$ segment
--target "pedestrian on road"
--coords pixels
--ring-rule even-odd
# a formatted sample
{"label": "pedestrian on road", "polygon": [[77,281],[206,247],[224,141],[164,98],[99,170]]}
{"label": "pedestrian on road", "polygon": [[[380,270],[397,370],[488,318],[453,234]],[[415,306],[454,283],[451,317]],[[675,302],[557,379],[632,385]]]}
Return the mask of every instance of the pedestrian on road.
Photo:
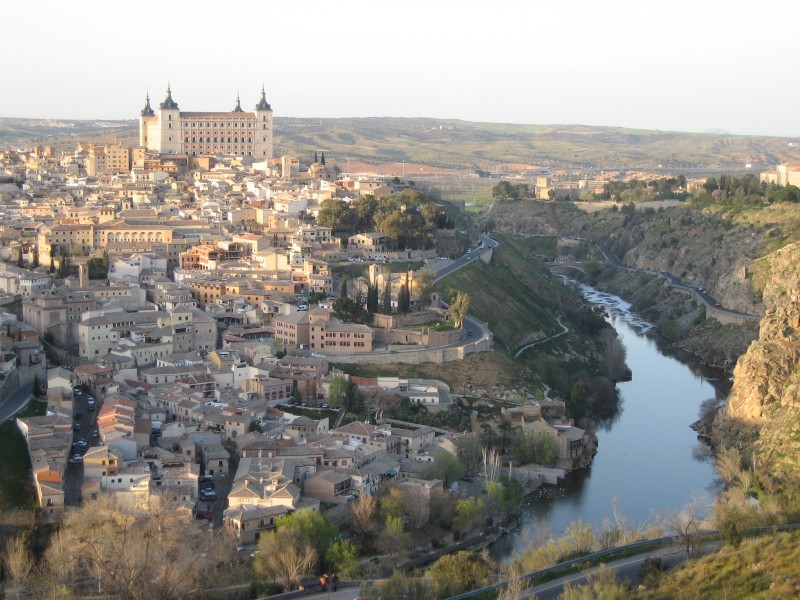
{"label": "pedestrian on road", "polygon": [[338,576],[334,573],[333,572],[330,579],[330,583],[334,592],[337,591],[338,584],[339,580]]}

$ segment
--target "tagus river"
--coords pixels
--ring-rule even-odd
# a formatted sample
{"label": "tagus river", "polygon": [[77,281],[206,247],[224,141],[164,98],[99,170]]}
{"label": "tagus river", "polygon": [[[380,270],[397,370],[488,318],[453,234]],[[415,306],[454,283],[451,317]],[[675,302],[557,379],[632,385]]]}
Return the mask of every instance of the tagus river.
{"label": "tagus river", "polygon": [[662,353],[654,341],[644,335],[652,326],[633,314],[628,303],[618,297],[583,286],[580,290],[590,302],[605,307],[612,325],[627,349],[627,363],[632,372],[632,380],[618,384],[620,395],[620,412],[613,422],[598,427],[598,452],[591,467],[570,474],[561,487],[542,487],[527,500],[517,531],[499,541],[494,550],[497,555],[507,557],[531,543],[545,527],[557,536],[563,533],[571,521],[581,520],[598,527],[607,519],[613,521],[615,500],[617,505],[617,513],[633,524],[645,526],[670,509],[678,510],[697,496],[712,499],[719,490],[712,459],[689,425],[698,419],[700,403],[725,392],[727,382],[721,372],[701,371]]}

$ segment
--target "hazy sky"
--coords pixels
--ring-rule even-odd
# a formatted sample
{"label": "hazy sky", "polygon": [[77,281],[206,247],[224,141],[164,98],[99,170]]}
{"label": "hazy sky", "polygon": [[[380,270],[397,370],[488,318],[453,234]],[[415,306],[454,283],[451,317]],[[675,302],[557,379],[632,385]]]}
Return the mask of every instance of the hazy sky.
{"label": "hazy sky", "polygon": [[138,117],[148,90],[154,107],[163,100],[168,81],[182,111],[232,110],[238,92],[247,111],[257,103],[263,81],[275,116],[312,117],[390,116],[452,118],[476,121],[546,124],[586,124],[689,131],[723,129],[732,133],[800,136],[797,24],[800,20],[799,0],[675,0],[667,3],[650,0],[368,0],[289,1],[117,0],[22,0],[3,2],[0,65],[0,117],[129,119]]}

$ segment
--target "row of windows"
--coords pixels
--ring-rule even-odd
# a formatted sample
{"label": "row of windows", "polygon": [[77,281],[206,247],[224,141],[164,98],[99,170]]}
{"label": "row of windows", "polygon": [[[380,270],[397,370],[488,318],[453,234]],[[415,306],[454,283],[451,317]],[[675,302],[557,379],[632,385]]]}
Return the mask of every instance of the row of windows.
{"label": "row of windows", "polygon": [[[199,143],[221,143],[225,143],[225,139],[221,138],[213,137],[213,142],[211,137],[207,137],[205,138],[201,136],[199,139]],[[233,142],[229,136],[226,143],[239,143],[238,137],[234,137]],[[198,143],[198,139],[198,138],[192,136],[191,141],[193,143]],[[247,143],[252,143],[252,138],[247,137]],[[185,143],[189,143],[189,137],[185,137]],[[244,137],[240,142],[245,143]],[[266,137],[262,140],[266,142]]]}
{"label": "row of windows", "polygon": [[[239,128],[237,127],[245,128],[245,123],[236,121],[233,122],[229,121],[219,122],[215,121],[211,122],[204,122],[206,123],[195,121],[185,121],[187,128],[209,128]],[[252,128],[252,122],[247,122],[246,124],[247,128]]]}

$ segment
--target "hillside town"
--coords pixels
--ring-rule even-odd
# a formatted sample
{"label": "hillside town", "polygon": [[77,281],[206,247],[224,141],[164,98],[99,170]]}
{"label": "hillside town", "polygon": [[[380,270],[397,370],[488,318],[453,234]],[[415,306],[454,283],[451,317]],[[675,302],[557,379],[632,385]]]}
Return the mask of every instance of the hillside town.
{"label": "hillside town", "polygon": [[[347,519],[347,505],[357,499],[377,495],[390,483],[424,499],[419,511],[430,513],[431,490],[458,492],[458,481],[436,465],[470,461],[476,475],[475,433],[383,419],[383,407],[403,401],[432,413],[452,410],[457,401],[445,381],[390,377],[351,377],[331,364],[455,361],[492,347],[491,331],[477,323],[468,325],[453,306],[441,302],[431,284],[441,266],[453,263],[438,256],[435,243],[424,240],[398,241],[398,233],[369,229],[349,231],[320,224],[327,205],[347,206],[378,197],[411,197],[406,183],[376,175],[344,176],[327,166],[324,151],[312,157],[272,156],[272,118],[264,93],[254,112],[245,114],[239,101],[229,113],[182,113],[169,92],[155,112],[148,97],[140,119],[140,147],[79,142],[71,153],[44,146],[0,152],[0,248],[5,361],[2,368],[4,397],[26,383],[47,397],[47,415],[17,418],[29,452],[38,504],[47,519],[60,519],[67,509],[108,494],[130,509],[146,511],[156,497],[170,499],[186,519],[205,519],[226,530],[239,547],[251,545],[282,516],[301,510],[321,511],[340,522]],[[550,467],[529,464],[515,473],[528,486],[557,482],[566,472],[589,464],[595,451],[594,435],[567,420],[563,401],[555,399],[510,411],[503,418],[522,432],[545,432],[557,450]],[[443,219],[443,208],[429,202],[415,209],[433,224]],[[336,276],[335,266],[362,265],[364,276]],[[490,258],[492,248],[481,243],[469,260]],[[463,483],[460,493],[480,497],[480,486]]]}

